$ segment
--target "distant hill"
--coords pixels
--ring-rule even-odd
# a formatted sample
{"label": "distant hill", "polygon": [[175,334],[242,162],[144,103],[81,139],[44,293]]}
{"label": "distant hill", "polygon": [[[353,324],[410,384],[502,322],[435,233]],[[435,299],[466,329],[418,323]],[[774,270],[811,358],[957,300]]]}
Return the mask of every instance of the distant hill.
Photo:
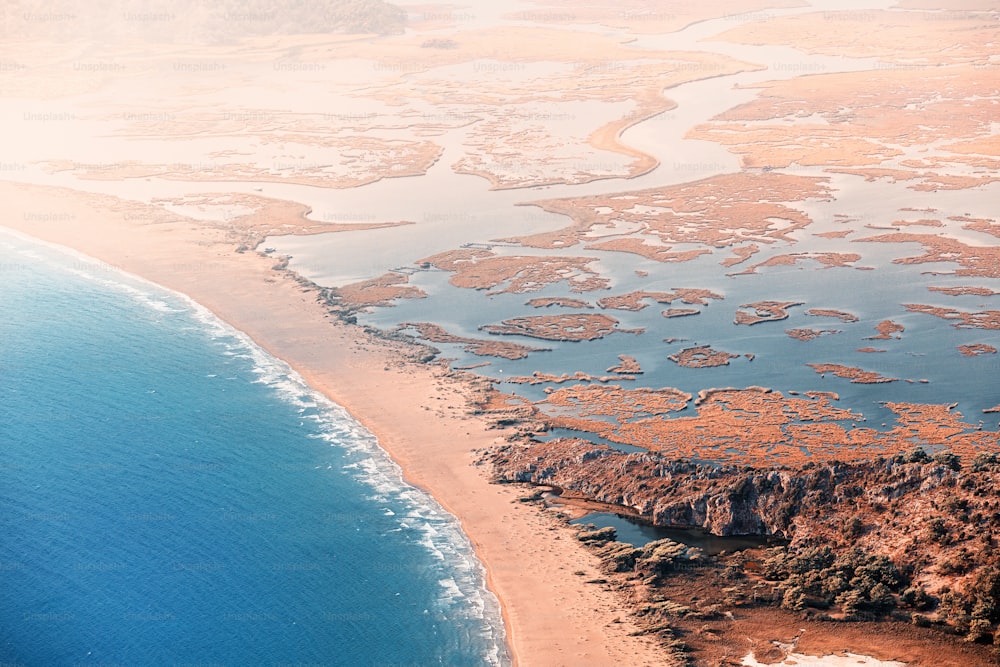
{"label": "distant hill", "polygon": [[171,3],[149,0],[92,0],[86,4],[74,0],[5,0],[0,7],[0,35],[7,38],[28,38],[112,42],[137,38],[157,42],[192,43],[211,43],[226,42],[249,36],[314,33],[361,33],[394,34],[402,32],[406,17],[404,10],[383,0],[180,0]]}

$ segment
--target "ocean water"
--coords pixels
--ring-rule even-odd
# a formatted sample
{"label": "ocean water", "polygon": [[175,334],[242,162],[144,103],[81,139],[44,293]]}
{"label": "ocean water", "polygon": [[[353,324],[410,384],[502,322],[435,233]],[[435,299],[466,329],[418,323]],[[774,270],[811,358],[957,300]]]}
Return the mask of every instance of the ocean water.
{"label": "ocean water", "polygon": [[31,665],[475,665],[508,663],[497,601],[485,588],[482,569],[455,520],[421,492],[408,485],[369,432],[237,332],[185,298],[88,260],[10,234],[0,234],[0,663]]}

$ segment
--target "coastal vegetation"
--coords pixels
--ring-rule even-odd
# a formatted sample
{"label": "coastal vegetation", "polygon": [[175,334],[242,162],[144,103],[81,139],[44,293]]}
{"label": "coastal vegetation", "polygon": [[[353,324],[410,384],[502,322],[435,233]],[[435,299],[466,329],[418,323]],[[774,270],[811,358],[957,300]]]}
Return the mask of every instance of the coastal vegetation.
{"label": "coastal vegetation", "polygon": [[[716,535],[762,535],[780,538],[785,544],[711,556],[692,548],[661,541],[636,546],[617,543],[614,529],[584,530],[577,537],[596,552],[609,575],[616,575],[637,598],[659,600],[672,577],[682,573],[685,579],[718,578],[719,588],[702,600],[698,618],[705,616],[707,602],[716,616],[756,607],[779,608],[815,620],[831,622],[897,621],[961,637],[963,641],[1000,647],[1000,560],[994,552],[1000,524],[1000,456],[984,452],[969,461],[945,449],[931,454],[918,447],[895,456],[856,462],[835,462],[763,469],[736,465],[714,465],[672,460],[655,453],[625,453],[584,441],[567,439],[548,443],[514,442],[482,454],[482,460],[493,465],[498,482],[554,487],[660,526],[700,527]],[[680,628],[675,627],[679,601],[668,597],[637,612],[654,631],[669,628],[668,637],[674,647]]]}

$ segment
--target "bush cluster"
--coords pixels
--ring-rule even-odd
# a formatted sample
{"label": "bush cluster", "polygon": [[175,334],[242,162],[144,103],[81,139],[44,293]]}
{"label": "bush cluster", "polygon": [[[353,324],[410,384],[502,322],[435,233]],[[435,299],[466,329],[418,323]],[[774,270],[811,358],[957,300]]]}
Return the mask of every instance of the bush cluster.
{"label": "bush cluster", "polygon": [[943,589],[940,601],[938,617],[940,621],[950,624],[959,633],[965,635],[967,640],[984,643],[1000,643],[1000,631],[995,626],[1000,620],[1000,563],[993,562],[982,569],[964,593],[947,589]]}
{"label": "bush cluster", "polygon": [[868,554],[858,549],[836,554],[826,545],[794,552],[783,548],[771,550],[762,570],[765,579],[776,582],[781,595],[781,607],[793,610],[803,610],[807,607],[826,609],[836,606],[840,609],[846,621],[881,616],[898,606],[897,595],[909,584],[907,579],[887,557]]}

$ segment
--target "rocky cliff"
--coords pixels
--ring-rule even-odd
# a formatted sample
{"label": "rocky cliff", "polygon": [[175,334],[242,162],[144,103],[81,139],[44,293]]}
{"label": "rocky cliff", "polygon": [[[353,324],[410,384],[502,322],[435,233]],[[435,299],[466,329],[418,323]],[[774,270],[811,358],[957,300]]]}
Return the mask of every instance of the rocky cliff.
{"label": "rocky cliff", "polygon": [[989,635],[1000,620],[1000,560],[994,554],[994,533],[1000,529],[1000,462],[996,454],[983,454],[967,462],[945,451],[932,456],[919,449],[897,457],[769,469],[673,461],[653,452],[626,453],[579,439],[562,439],[545,442],[514,443],[483,453],[483,461],[492,463],[498,483],[521,482],[558,487],[642,516],[657,525],[701,527],[717,535],[755,534],[780,536],[789,540],[787,560],[819,548],[832,549],[830,559],[849,552],[887,559],[906,579],[923,602],[917,607],[896,596],[900,607],[932,612],[932,620],[980,639]]}
{"label": "rocky cliff", "polygon": [[697,526],[719,535],[755,534],[780,536],[805,544],[816,534],[815,524],[828,525],[834,518],[865,513],[873,530],[900,527],[900,520],[917,521],[919,516],[903,515],[904,505],[919,501],[920,505],[954,505],[956,497],[966,498],[963,519],[943,506],[939,508],[947,522],[979,531],[993,528],[1000,467],[994,456],[984,455],[963,468],[958,458],[946,453],[932,458],[919,450],[903,456],[855,462],[768,469],[739,466],[722,466],[671,460],[656,452],[626,453],[576,438],[508,445],[487,454],[499,481],[526,482],[571,489],[597,501],[622,506],[662,526]]}

